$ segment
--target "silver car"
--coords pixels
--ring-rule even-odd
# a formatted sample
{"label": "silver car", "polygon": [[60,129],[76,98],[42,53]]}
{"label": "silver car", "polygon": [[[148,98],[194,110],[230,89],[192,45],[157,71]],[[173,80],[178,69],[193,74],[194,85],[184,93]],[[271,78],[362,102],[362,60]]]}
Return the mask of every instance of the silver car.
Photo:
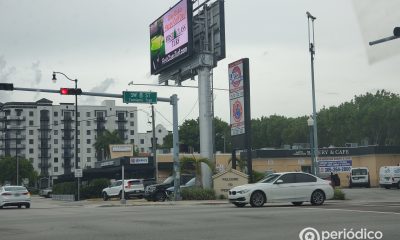
{"label": "silver car", "polygon": [[16,207],[20,208],[25,205],[25,208],[30,208],[31,204],[31,197],[29,192],[25,187],[21,186],[4,186],[0,187],[0,208],[2,208],[6,206],[18,206]]}

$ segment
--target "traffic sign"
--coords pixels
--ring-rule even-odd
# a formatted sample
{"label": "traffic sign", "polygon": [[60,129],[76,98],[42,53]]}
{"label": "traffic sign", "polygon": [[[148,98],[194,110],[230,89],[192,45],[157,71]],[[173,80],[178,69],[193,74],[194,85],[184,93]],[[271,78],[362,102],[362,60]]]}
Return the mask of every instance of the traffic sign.
{"label": "traffic sign", "polygon": [[75,177],[77,178],[81,178],[83,175],[83,170],[81,169],[75,169]]}
{"label": "traffic sign", "polygon": [[148,103],[152,104],[157,103],[157,92],[149,92],[129,91],[123,91],[123,103]]}

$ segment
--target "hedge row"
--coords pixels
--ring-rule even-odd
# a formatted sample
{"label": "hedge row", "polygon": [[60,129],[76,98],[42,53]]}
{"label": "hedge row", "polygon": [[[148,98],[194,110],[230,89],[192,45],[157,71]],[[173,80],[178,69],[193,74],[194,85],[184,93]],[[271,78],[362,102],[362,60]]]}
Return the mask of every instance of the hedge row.
{"label": "hedge row", "polygon": [[[102,189],[106,188],[110,183],[109,179],[101,178],[100,179],[96,179],[92,180],[89,184],[81,187],[80,190],[80,198],[83,199],[96,198],[100,198]],[[76,187],[77,187],[75,182],[65,182],[63,183],[59,183],[54,185],[53,188],[53,194],[58,195],[69,194],[73,194],[74,196],[77,192]]]}
{"label": "hedge row", "polygon": [[196,187],[192,188],[186,188],[182,189],[181,194],[182,199],[185,200],[212,200],[216,199],[215,192],[213,189],[203,189],[199,187]]}

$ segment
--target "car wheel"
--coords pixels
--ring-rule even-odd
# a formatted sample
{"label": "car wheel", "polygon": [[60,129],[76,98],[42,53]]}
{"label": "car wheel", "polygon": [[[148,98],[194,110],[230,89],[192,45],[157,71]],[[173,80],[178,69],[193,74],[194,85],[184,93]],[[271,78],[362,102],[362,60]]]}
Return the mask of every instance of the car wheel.
{"label": "car wheel", "polygon": [[390,186],[384,186],[385,189],[390,189]]}
{"label": "car wheel", "polygon": [[233,203],[236,207],[240,207],[241,208],[245,206],[247,204],[245,203]]}
{"label": "car wheel", "polygon": [[313,192],[311,196],[311,204],[314,205],[322,205],[324,203],[325,199],[325,195],[321,190],[317,190]]}
{"label": "car wheel", "polygon": [[30,208],[30,204],[26,204],[25,207],[25,208],[29,209]]}
{"label": "car wheel", "polygon": [[106,192],[103,192],[102,195],[103,200],[106,201],[109,199],[109,198]]}
{"label": "car wheel", "polygon": [[260,191],[256,191],[251,195],[250,200],[250,205],[253,207],[262,207],[266,201],[266,200],[263,193]]}
{"label": "car wheel", "polygon": [[397,185],[397,188],[400,189],[400,180]]}
{"label": "car wheel", "polygon": [[156,201],[160,201],[163,202],[165,201],[167,196],[166,195],[164,192],[157,192],[155,197]]}
{"label": "car wheel", "polygon": [[293,205],[298,206],[302,205],[304,203],[302,202],[292,202]]}
{"label": "car wheel", "polygon": [[0,209],[3,209],[3,206],[0,206]]}

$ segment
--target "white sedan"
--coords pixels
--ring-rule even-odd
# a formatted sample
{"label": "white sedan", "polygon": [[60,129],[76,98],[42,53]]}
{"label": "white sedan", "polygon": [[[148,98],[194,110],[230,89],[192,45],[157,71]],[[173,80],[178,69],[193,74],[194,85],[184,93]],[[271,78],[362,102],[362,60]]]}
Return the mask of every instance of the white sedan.
{"label": "white sedan", "polygon": [[275,173],[270,175],[258,182],[253,184],[248,184],[235,187],[230,190],[228,198],[231,203],[238,207],[243,207],[247,204],[249,204],[253,207],[261,207],[267,202],[291,202],[296,206],[300,205],[304,202],[311,202],[312,205],[322,205],[326,199],[330,199],[333,198],[334,191],[329,181],[324,180],[310,174],[301,172],[286,172],[282,173]]}
{"label": "white sedan", "polygon": [[2,186],[4,187],[0,187],[0,209],[6,206],[16,206],[21,209],[21,206],[25,206],[25,208],[30,208],[31,204],[31,199],[29,191],[24,187],[22,186]]}

